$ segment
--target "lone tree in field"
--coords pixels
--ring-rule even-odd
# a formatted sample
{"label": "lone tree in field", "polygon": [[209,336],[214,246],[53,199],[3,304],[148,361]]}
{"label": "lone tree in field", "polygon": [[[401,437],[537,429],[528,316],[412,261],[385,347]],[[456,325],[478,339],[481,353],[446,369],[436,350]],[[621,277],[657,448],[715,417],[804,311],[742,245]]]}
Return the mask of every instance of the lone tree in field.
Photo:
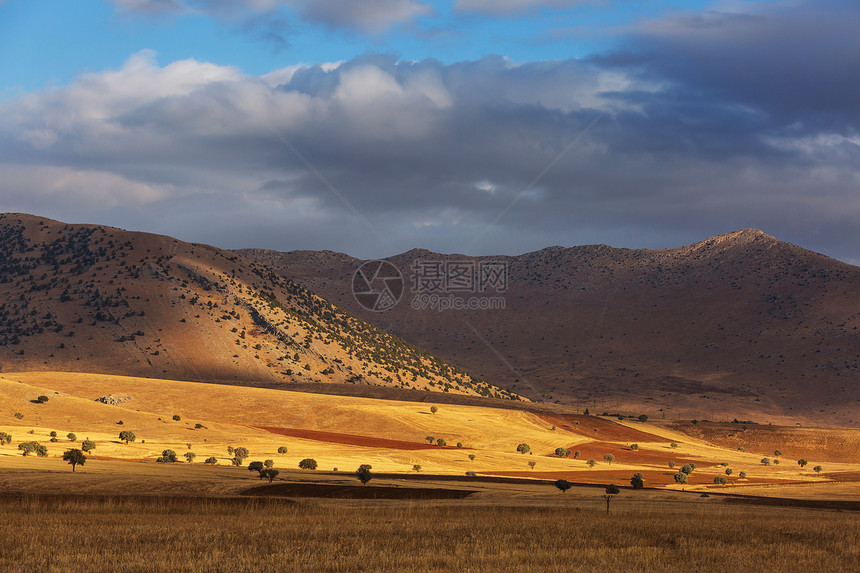
{"label": "lone tree in field", "polygon": [[761,459],[761,463],[766,466],[770,465],[771,461],[769,458],[766,457]]}
{"label": "lone tree in field", "polygon": [[822,470],[823,469],[822,466],[818,465],[813,468],[813,469],[816,473],[820,473]]}
{"label": "lone tree in field", "polygon": [[96,443],[88,438],[84,440],[83,440],[81,444],[81,448],[84,452],[88,453],[96,448]]}
{"label": "lone tree in field", "polygon": [[239,448],[234,448],[233,453],[234,457],[238,458],[241,460],[243,460],[249,456],[249,452],[247,448],[243,447],[237,447]]}
{"label": "lone tree in field", "polygon": [[668,463],[668,467],[671,469],[675,467],[675,462],[673,461],[669,461]]}
{"label": "lone tree in field", "polygon": [[670,445],[670,447],[674,449],[677,448],[678,448],[678,444],[673,442]]}
{"label": "lone tree in field", "polygon": [[44,395],[41,395],[37,397],[36,402],[41,404],[46,403],[49,399],[48,397]]}
{"label": "lone tree in field", "polygon": [[120,432],[119,439],[127,444],[130,442],[134,442],[136,439],[134,432],[125,430]]}
{"label": "lone tree in field", "polygon": [[606,500],[607,509],[607,513],[609,513],[610,502],[613,496],[619,494],[620,492],[619,488],[613,484],[606,486],[605,491],[604,499]]}
{"label": "lone tree in field", "polygon": [[800,458],[797,462],[799,466],[803,468],[808,463],[806,459]]}
{"label": "lone tree in field", "polygon": [[530,446],[526,443],[521,443],[517,446],[516,451],[522,454],[528,453],[530,450]]}
{"label": "lone tree in field", "polygon": [[213,457],[210,457],[206,459],[204,463],[207,464],[213,465],[217,464],[217,458]]}
{"label": "lone tree in field", "polygon": [[162,456],[156,459],[156,462],[161,463],[175,463],[177,460],[177,456],[176,452],[170,449],[166,449],[162,451]]}
{"label": "lone tree in field", "polygon": [[0,445],[7,444],[11,443],[12,439],[11,435],[10,435],[5,432],[0,432]]}
{"label": "lone tree in field", "polygon": [[581,454],[582,453],[578,450],[577,450],[575,451],[574,452],[574,459],[577,459]]}
{"label": "lone tree in field", "polygon": [[572,487],[572,484],[566,480],[562,479],[559,479],[554,482],[555,487],[559,489],[563,494]]}
{"label": "lone tree in field", "polygon": [[648,421],[648,416],[643,414],[638,417],[638,420],[643,423]]}
{"label": "lone tree in field", "polygon": [[738,477],[741,479],[745,479],[747,474],[746,473],[745,471],[741,471],[740,473],[739,471]]}
{"label": "lone tree in field", "polygon": [[534,461],[529,461],[528,464],[530,468],[530,469],[534,469],[536,462]]}
{"label": "lone tree in field", "polygon": [[248,471],[257,471],[261,479],[263,476],[264,467],[263,462],[257,461],[253,461],[248,466]]}
{"label": "lone tree in field", "polygon": [[280,446],[277,451],[280,454],[284,454],[288,453],[288,451],[287,447],[283,446]]}
{"label": "lone tree in field", "polygon": [[781,450],[778,449],[774,451],[774,456],[777,457],[781,456],[782,454]]}
{"label": "lone tree in field", "polygon": [[714,482],[715,484],[724,485],[727,483],[727,478],[724,476],[715,476],[714,478]]}
{"label": "lone tree in field", "polygon": [[419,464],[414,464],[412,469],[418,473],[420,473],[422,466]]}
{"label": "lone tree in field", "polygon": [[635,451],[639,449],[639,447],[638,443],[634,443],[630,445],[631,450]]}
{"label": "lone tree in field", "polygon": [[613,454],[609,453],[604,455],[604,460],[608,462],[608,463],[610,466],[612,462],[615,458],[615,456]]}
{"label": "lone tree in field", "polygon": [[570,450],[562,447],[560,447],[555,449],[555,455],[559,457],[565,457],[570,455]]}
{"label": "lone tree in field", "polygon": [[674,479],[676,483],[686,484],[688,480],[688,474],[683,472],[679,472],[674,475]]}
{"label": "lone tree in field", "polygon": [[273,468],[274,466],[274,462],[272,459],[268,459],[263,462],[263,463],[266,468]]}
{"label": "lone tree in field", "polygon": [[642,473],[636,471],[631,479],[631,486],[635,489],[642,489],[644,486],[644,477]]}
{"label": "lone tree in field", "polygon": [[447,446],[447,442],[442,438],[438,438],[436,441],[436,445],[442,447],[443,447]]}
{"label": "lone tree in field", "polygon": [[317,470],[317,461],[311,458],[307,458],[299,461],[299,468],[309,470]]}
{"label": "lone tree in field", "polygon": [[585,463],[591,468],[593,468],[596,464],[597,463],[594,459],[590,459]]}
{"label": "lone tree in field", "polygon": [[87,458],[81,450],[77,449],[70,449],[65,452],[62,457],[63,461],[67,461],[72,467],[74,473],[76,465],[84,465]]}
{"label": "lone tree in field", "polygon": [[425,439],[428,443],[432,445],[434,443],[435,439],[435,437],[433,436],[426,436]]}
{"label": "lone tree in field", "polygon": [[438,411],[438,407],[434,405],[430,407],[430,411],[433,415],[434,414]]}
{"label": "lone tree in field", "polygon": [[730,468],[726,468],[725,470],[725,474],[727,475],[731,475],[733,472],[734,471]]}
{"label": "lone tree in field", "polygon": [[279,470],[271,468],[265,468],[261,474],[261,478],[267,478],[270,484],[271,484],[274,479],[279,475]]}
{"label": "lone tree in field", "polygon": [[476,457],[476,455],[474,454],[469,454],[468,456],[470,460],[470,461],[474,461]]}
{"label": "lone tree in field", "polygon": [[77,439],[76,434],[70,432],[70,433],[67,434],[67,439],[71,442],[75,442]]}
{"label": "lone tree in field", "polygon": [[689,474],[692,473],[695,468],[696,467],[692,464],[688,463],[683,465],[680,471],[685,474]]}
{"label": "lone tree in field", "polygon": [[195,458],[196,458],[196,454],[193,452],[188,451],[184,455],[187,461],[187,463],[192,463]]}
{"label": "lone tree in field", "polygon": [[361,464],[355,473],[358,480],[364,485],[365,485],[372,479],[371,466],[367,464]]}

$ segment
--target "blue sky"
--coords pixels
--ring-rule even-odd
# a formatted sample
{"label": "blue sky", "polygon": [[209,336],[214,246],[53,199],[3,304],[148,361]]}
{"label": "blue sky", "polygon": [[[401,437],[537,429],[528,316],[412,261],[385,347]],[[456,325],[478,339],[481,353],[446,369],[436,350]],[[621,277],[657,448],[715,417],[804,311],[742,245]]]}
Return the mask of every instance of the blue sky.
{"label": "blue sky", "polygon": [[364,257],[386,256],[416,247],[473,254],[520,253],[552,245],[599,243],[631,247],[672,247],[749,226],[856,264],[860,257],[860,6],[846,0],[717,1],[557,0],[233,0],[0,0],[0,211],[24,211],[72,222],[91,222],[161,233],[229,248],[330,249]]}

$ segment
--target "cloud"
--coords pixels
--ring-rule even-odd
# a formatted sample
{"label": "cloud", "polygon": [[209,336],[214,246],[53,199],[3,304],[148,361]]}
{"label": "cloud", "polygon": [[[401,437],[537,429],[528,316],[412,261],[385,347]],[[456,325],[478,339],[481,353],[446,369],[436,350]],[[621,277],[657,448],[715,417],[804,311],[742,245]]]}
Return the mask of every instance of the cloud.
{"label": "cloud", "polygon": [[[772,41],[792,41],[782,30],[802,12],[803,5],[792,4],[754,13],[742,25],[726,24],[725,16],[706,15],[704,24],[674,18],[644,24],[631,33],[625,50],[592,58],[516,63],[498,56],[448,64],[432,60],[406,62],[390,55],[369,54],[338,63],[291,67],[254,77],[231,67],[190,60],[159,64],[151,52],[136,54],[121,69],[84,74],[68,85],[0,100],[0,155],[6,165],[35,166],[32,196],[26,194],[25,167],[15,173],[15,209],[56,216],[87,211],[90,220],[104,220],[228,247],[327,248],[364,256],[385,255],[419,246],[442,251],[478,253],[522,252],[554,244],[607,243],[625,246],[673,246],[742,227],[758,227],[779,237],[845,259],[860,259],[860,118],[860,98],[842,98],[812,85],[826,67],[853,89],[845,68],[853,62],[810,41],[807,59],[786,67],[772,50],[775,88],[764,82],[750,87],[723,70],[732,61],[738,78],[767,72],[764,56],[740,58],[734,45],[755,46],[755,25]],[[839,26],[831,13],[809,14],[807,25],[831,31],[825,45],[852,45],[854,31]],[[81,194],[86,185],[69,183],[59,194],[55,181],[76,173],[102,178],[96,200]],[[46,214],[46,197],[80,197],[81,208],[71,201]],[[702,26],[708,54],[703,53],[690,26]],[[107,187],[116,189],[101,206]],[[779,96],[786,84],[797,91]]]}
{"label": "cloud", "polygon": [[464,12],[471,12],[495,15],[509,15],[532,12],[547,8],[568,8],[584,4],[593,3],[593,0],[456,0],[454,5],[455,9]]}
{"label": "cloud", "polygon": [[236,24],[242,29],[251,28],[250,36],[260,39],[260,29],[270,29],[261,36],[273,40],[276,47],[286,40],[279,31],[288,19],[282,9],[307,21],[334,28],[341,28],[376,34],[394,26],[412,21],[420,17],[430,15],[433,11],[428,4],[414,0],[295,0],[109,0],[128,13],[154,14],[175,13],[195,13],[205,15]]}

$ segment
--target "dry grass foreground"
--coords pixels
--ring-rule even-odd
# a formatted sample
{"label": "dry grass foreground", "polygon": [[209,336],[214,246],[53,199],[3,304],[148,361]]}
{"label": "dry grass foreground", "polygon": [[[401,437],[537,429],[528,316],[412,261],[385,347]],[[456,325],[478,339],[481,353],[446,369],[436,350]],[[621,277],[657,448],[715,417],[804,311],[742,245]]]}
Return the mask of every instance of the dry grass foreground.
{"label": "dry grass foreground", "polygon": [[228,571],[236,573],[270,571],[724,571],[848,571],[860,569],[860,520],[851,513],[807,511],[801,516],[780,508],[765,510],[699,504],[680,511],[617,510],[608,516],[598,507],[488,507],[418,504],[394,506],[291,504],[273,501],[224,501],[57,498],[0,498],[0,520],[6,525],[0,549],[0,569],[11,573],[39,571],[58,573],[101,571]]}
{"label": "dry grass foreground", "polygon": [[[0,376],[0,430],[13,435],[13,443],[0,447],[0,482],[7,491],[38,491],[47,482],[65,492],[71,486],[97,492],[112,480],[139,492],[141,475],[176,491],[190,490],[209,494],[234,493],[248,487],[248,471],[229,467],[228,446],[248,448],[250,461],[271,459],[281,472],[280,482],[298,472],[298,461],[310,457],[319,462],[319,472],[302,472],[303,479],[338,468],[344,478],[361,464],[371,464],[374,472],[417,475],[413,468],[419,464],[421,474],[464,476],[467,471],[482,475],[551,480],[563,478],[572,482],[627,485],[634,472],[644,473],[646,487],[682,489],[672,478],[684,462],[697,464],[685,489],[779,496],[790,490],[792,498],[860,500],[860,463],[827,459],[827,451],[819,451],[803,469],[791,458],[765,468],[759,461],[773,452],[727,449],[657,424],[619,423],[602,418],[570,415],[548,417],[524,411],[444,404],[433,414],[429,404],[103,375],[33,372]],[[90,460],[73,475],[59,457],[86,437],[97,443]],[[48,459],[21,456],[16,444],[34,439],[48,447]],[[165,448],[174,450],[183,462],[169,467],[153,463]],[[104,405],[93,400],[108,393],[135,398],[119,406]],[[558,446],[582,452],[578,459],[553,455]],[[138,440],[126,445],[117,438],[121,430],[134,431]],[[725,486],[714,485],[714,477],[726,475],[724,463],[733,470]],[[425,437],[444,438],[448,447],[429,446]],[[201,467],[208,456],[217,458],[217,468]],[[515,452],[521,442],[531,446],[529,455]],[[183,452],[195,452],[194,464],[184,463]],[[47,403],[34,403],[39,394],[50,397]],[[74,445],[65,438],[70,431],[78,436]],[[48,437],[52,430],[60,437],[53,444]],[[611,465],[604,460],[605,454],[615,455]],[[587,465],[588,458],[597,460],[594,469]],[[811,468],[824,465],[820,475]],[[242,483],[234,483],[238,471]]]}

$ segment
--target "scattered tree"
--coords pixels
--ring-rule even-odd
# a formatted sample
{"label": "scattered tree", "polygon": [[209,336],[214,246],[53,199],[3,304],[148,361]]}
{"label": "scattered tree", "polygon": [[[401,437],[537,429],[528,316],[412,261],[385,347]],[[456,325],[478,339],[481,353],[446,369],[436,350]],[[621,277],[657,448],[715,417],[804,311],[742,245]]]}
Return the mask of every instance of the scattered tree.
{"label": "scattered tree", "polygon": [[803,468],[808,463],[806,459],[801,458],[796,462]]}
{"label": "scattered tree", "polygon": [[356,471],[356,476],[359,481],[364,485],[365,485],[372,479],[371,466],[366,464],[362,464]]}
{"label": "scattered tree", "polygon": [[265,468],[261,474],[261,478],[266,478],[271,485],[272,481],[279,475],[279,470],[272,468]]}
{"label": "scattered tree", "polygon": [[247,469],[250,471],[257,471],[261,479],[263,477],[263,473],[264,467],[263,462],[258,461],[254,461],[249,464]]}
{"label": "scattered tree", "polygon": [[668,466],[670,469],[674,468],[676,464],[675,463],[674,461],[669,461]]}
{"label": "scattered tree", "polygon": [[77,439],[76,434],[70,432],[70,433],[67,434],[67,439],[71,442],[75,442]]}
{"label": "scattered tree", "polygon": [[746,473],[745,471],[741,471],[740,473],[739,471],[738,477],[741,479],[745,479],[747,474]]}
{"label": "scattered tree", "polygon": [[682,471],[675,474],[674,477],[675,482],[683,484],[686,484],[688,480],[688,474]]}
{"label": "scattered tree", "polygon": [[41,395],[37,397],[36,402],[42,404],[42,403],[46,403],[49,399],[48,397],[44,395]]}
{"label": "scattered tree", "polygon": [[692,473],[695,468],[694,464],[689,463],[683,465],[680,471],[683,473],[688,475],[688,474]]}
{"label": "scattered tree", "polygon": [[187,463],[192,463],[195,458],[196,458],[196,454],[193,452],[189,451],[184,454],[185,457],[187,461]]}
{"label": "scattered tree", "polygon": [[438,407],[434,405],[430,407],[430,411],[433,415],[434,414],[438,411]]}
{"label": "scattered tree", "polygon": [[574,459],[577,459],[581,454],[582,453],[578,450],[577,450],[575,451],[574,452]]}
{"label": "scattered tree", "polygon": [[181,419],[182,418],[178,415],[173,415],[172,418],[175,421],[180,421]]}
{"label": "scattered tree", "polygon": [[671,449],[672,447],[673,449],[678,447],[678,444],[673,442],[670,445]]}
{"label": "scattered tree", "polygon": [[235,456],[231,459],[231,464],[234,466],[238,466],[236,467],[242,466],[244,459],[240,457],[236,456]]}
{"label": "scattered tree", "polygon": [[813,468],[813,469],[816,473],[820,473],[822,470],[823,469],[822,466],[818,465]]}
{"label": "scattered tree", "polygon": [[731,475],[733,472],[734,471],[730,468],[726,468],[725,470],[725,474],[727,475]]}
{"label": "scattered tree", "polygon": [[88,453],[96,448],[96,443],[88,438],[84,440],[83,440],[81,444],[81,448],[84,452]]}
{"label": "scattered tree", "polygon": [[462,443],[463,442],[457,442],[456,445],[457,448],[462,448],[464,447]]}
{"label": "scattered tree", "polygon": [[414,464],[412,468],[416,473],[420,473],[422,466],[419,464]]}
{"label": "scattered tree", "polygon": [[714,478],[714,482],[715,484],[724,485],[727,483],[727,478],[724,476],[715,476]]}
{"label": "scattered tree", "polygon": [[18,449],[22,451],[22,456],[27,456],[31,453],[36,453],[40,457],[47,457],[47,448],[43,445],[36,441],[30,441],[19,444]]}
{"label": "scattered tree", "polygon": [[17,411],[14,415],[15,418],[18,419],[23,419],[24,415],[22,413],[18,412]]}
{"label": "scattered tree", "polygon": [[633,443],[634,444],[631,444],[630,448],[635,451],[639,449],[639,447],[638,443]]}
{"label": "scattered tree", "polygon": [[536,462],[534,461],[529,461],[528,464],[530,468],[530,469],[534,469]]}
{"label": "scattered tree", "polygon": [[609,507],[612,496],[619,494],[620,492],[619,488],[613,484],[606,486],[605,490],[606,494],[603,496],[606,501],[607,507],[607,513],[609,513]]}
{"label": "scattered tree", "polygon": [[643,423],[648,421],[648,416],[643,414],[638,417],[638,420]]}
{"label": "scattered tree", "polygon": [[585,463],[591,468],[593,468],[596,464],[597,463],[594,459],[590,459]]}
{"label": "scattered tree", "polygon": [[761,463],[766,466],[770,465],[771,461],[769,458],[766,457],[761,459]]}
{"label": "scattered tree", "polygon": [[130,442],[134,442],[136,439],[134,432],[130,431],[121,431],[119,435],[119,439],[127,444]]}
{"label": "scattered tree", "polygon": [[774,456],[777,457],[781,456],[782,454],[781,450],[778,449],[774,451]]}
{"label": "scattered tree", "polygon": [[428,443],[432,445],[434,443],[435,439],[435,437],[433,436],[426,436],[425,439]]}
{"label": "scattered tree", "polygon": [[177,456],[176,452],[170,449],[166,449],[162,451],[162,456],[156,459],[156,462],[161,463],[175,463],[177,460]]}
{"label": "scattered tree", "polygon": [[51,431],[49,434],[50,437],[53,438],[57,438],[57,432],[55,431]]}
{"label": "scattered tree", "polygon": [[615,456],[613,454],[609,453],[603,456],[604,460],[608,462],[608,463],[610,466],[612,462],[615,458]]}
{"label": "scattered tree", "polygon": [[572,484],[566,480],[562,479],[557,479],[554,484],[563,494],[572,487]]}
{"label": "scattered tree", "polygon": [[559,457],[564,457],[569,455],[571,451],[567,449],[562,447],[559,447],[555,449],[555,455]]}
{"label": "scattered tree", "polygon": [[213,465],[217,464],[217,458],[213,457],[210,457],[206,459],[204,463],[208,464]]}
{"label": "scattered tree", "polygon": [[234,457],[238,458],[242,460],[246,459],[249,455],[248,449],[244,447],[237,447],[239,448],[234,448],[233,453]]}
{"label": "scattered tree", "polygon": [[530,451],[530,446],[525,443],[521,443],[517,446],[516,451],[522,454],[524,454]]}
{"label": "scattered tree", "polygon": [[263,464],[266,468],[273,468],[274,466],[274,462],[272,459],[268,459],[264,461]]}
{"label": "scattered tree", "polygon": [[87,458],[81,450],[77,449],[70,449],[65,452],[62,457],[63,461],[67,461],[72,467],[74,473],[76,465],[84,465]]}
{"label": "scattered tree", "polygon": [[311,458],[307,458],[299,461],[299,468],[309,470],[317,470],[317,461]]}
{"label": "scattered tree", "polygon": [[636,472],[631,479],[631,486],[635,489],[642,489],[644,486],[644,481],[643,476],[640,472]]}
{"label": "scattered tree", "polygon": [[442,447],[447,446],[447,445],[446,441],[442,438],[438,438],[436,441],[436,445]]}
{"label": "scattered tree", "polygon": [[470,460],[470,461],[474,461],[476,457],[476,455],[474,454],[469,454],[468,456]]}
{"label": "scattered tree", "polygon": [[11,443],[12,439],[11,435],[6,433],[7,432],[0,432],[0,445],[7,444]]}
{"label": "scattered tree", "polygon": [[288,453],[288,448],[284,446],[280,446],[277,451],[280,454],[284,454]]}

